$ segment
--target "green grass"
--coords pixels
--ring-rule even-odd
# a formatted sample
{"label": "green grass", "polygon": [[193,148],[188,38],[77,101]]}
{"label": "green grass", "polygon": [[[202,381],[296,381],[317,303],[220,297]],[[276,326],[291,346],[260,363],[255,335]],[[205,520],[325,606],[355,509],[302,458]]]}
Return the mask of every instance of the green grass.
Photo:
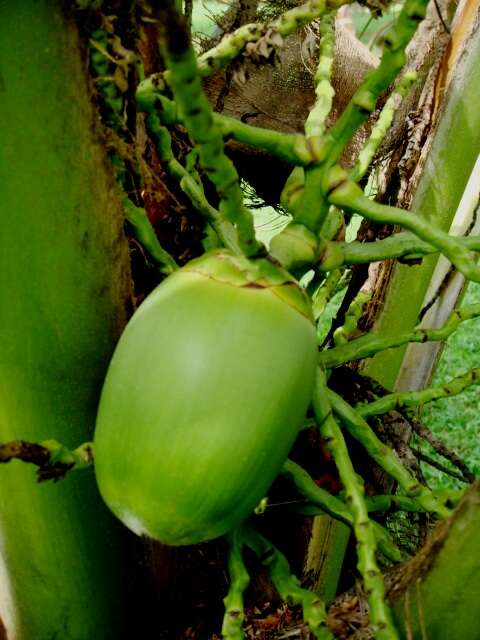
{"label": "green grass", "polygon": [[[476,475],[480,477],[480,385],[474,385],[458,396],[433,402],[425,406],[423,412],[424,423],[452,449],[461,455],[470,468]],[[480,318],[464,323],[448,340],[432,382],[433,386],[445,383],[450,379],[480,365]],[[433,487],[452,487],[459,488],[465,485],[427,465],[423,465],[426,478]],[[480,284],[472,283],[468,288],[463,304],[480,303]],[[428,446],[422,446],[424,453],[445,464],[443,459],[433,454]]]}

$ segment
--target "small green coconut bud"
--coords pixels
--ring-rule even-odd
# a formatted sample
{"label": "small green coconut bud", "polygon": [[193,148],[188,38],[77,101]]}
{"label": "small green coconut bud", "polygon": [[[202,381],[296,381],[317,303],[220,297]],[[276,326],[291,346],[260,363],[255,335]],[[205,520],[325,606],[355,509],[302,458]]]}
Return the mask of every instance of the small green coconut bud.
{"label": "small green coconut bud", "polygon": [[354,201],[359,196],[363,196],[363,192],[360,186],[349,179],[348,174],[343,168],[338,165],[330,170],[327,177],[325,188],[329,196],[329,201],[333,204],[339,206],[346,206],[350,201]]}
{"label": "small green coconut bud", "polygon": [[290,271],[311,265],[316,261],[318,250],[318,240],[314,233],[313,233],[303,225],[292,222],[285,229],[272,239],[270,246],[270,252],[274,258],[278,260],[284,267]]}
{"label": "small green coconut bud", "polygon": [[295,167],[289,176],[282,191],[280,198],[280,203],[286,210],[295,215],[296,207],[303,193],[305,176],[303,167]]}
{"label": "small green coconut bud", "polygon": [[340,210],[335,207],[330,207],[329,213],[322,226],[321,231],[321,235],[325,240],[342,239],[344,238],[345,230],[345,223],[344,218]]}
{"label": "small green coconut bud", "polygon": [[324,272],[327,271],[331,271],[338,268],[344,264],[344,254],[342,249],[337,242],[331,242],[329,241],[322,244],[320,259],[319,269]]}

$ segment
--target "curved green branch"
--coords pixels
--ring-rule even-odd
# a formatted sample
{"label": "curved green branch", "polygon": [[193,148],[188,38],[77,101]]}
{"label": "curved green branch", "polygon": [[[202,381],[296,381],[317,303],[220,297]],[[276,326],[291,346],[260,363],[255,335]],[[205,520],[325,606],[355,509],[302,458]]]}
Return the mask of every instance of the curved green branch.
{"label": "curved green branch", "polygon": [[378,438],[366,421],[340,396],[331,390],[328,390],[327,394],[333,410],[348,431],[365,449],[373,460],[383,468],[390,476],[396,480],[407,496],[413,498],[428,511],[434,513],[441,518],[448,517],[451,511],[438,501],[432,491],[420,483],[402,464],[394,452]]}
{"label": "curved green branch", "polygon": [[226,536],[229,544],[228,570],[230,577],[230,585],[228,593],[224,599],[225,611],[222,628],[222,637],[226,640],[240,640],[244,639],[243,624],[245,618],[243,598],[243,594],[249,583],[250,579],[242,557],[243,542],[243,529],[240,527],[233,530]]}
{"label": "curved green branch", "polygon": [[[321,271],[330,271],[345,265],[363,264],[397,258],[417,259],[421,257],[439,252],[438,248],[419,238],[414,234],[408,231],[403,231],[395,234],[384,239],[367,242],[354,241],[350,242],[326,242],[323,247],[323,251],[317,268]],[[456,241],[469,251],[480,251],[480,236],[469,236],[465,237],[456,237]]]}
{"label": "curved green branch", "polygon": [[[312,504],[299,506],[298,510],[306,515],[316,515],[320,513],[325,513],[353,528],[354,521],[351,510],[341,499],[331,494],[317,485],[308,473],[299,465],[288,458],[283,467],[281,474],[293,482],[299,493],[315,506],[316,512],[312,513]],[[379,549],[386,557],[395,562],[402,560],[402,554],[396,546],[387,530],[378,523],[371,521]],[[422,508],[417,504],[417,511]]]}
{"label": "curved green branch", "polygon": [[364,306],[371,299],[371,294],[361,290],[352,301],[345,315],[345,319],[344,324],[336,329],[333,335],[335,346],[339,346],[347,343],[350,336],[357,327],[359,321],[362,315]]}
{"label": "curved green branch", "polygon": [[429,341],[438,341],[445,340],[456,330],[460,323],[480,316],[480,304],[473,304],[454,310],[446,324],[442,328],[429,329],[419,328],[404,334],[383,337],[374,333],[369,333],[337,347],[319,352],[319,363],[326,368],[332,368],[345,363],[370,357],[381,351],[403,345],[410,342],[421,343]]}
{"label": "curved green branch", "polygon": [[161,245],[144,209],[133,204],[129,198],[125,197],[123,200],[123,205],[126,218],[132,227],[135,237],[141,245],[155,262],[160,272],[166,275],[173,273],[178,267],[174,259]]}
{"label": "curved green branch", "polygon": [[315,594],[301,587],[298,578],[291,574],[287,559],[275,546],[251,527],[246,525],[244,532],[244,541],[258,556],[263,565],[267,567],[274,585],[282,599],[292,604],[302,606],[304,620],[308,625],[313,636],[318,640],[333,640],[333,636],[326,626],[326,614],[324,602]]}
{"label": "curved green branch", "polygon": [[420,215],[395,207],[384,205],[373,201],[364,195],[360,187],[352,181],[348,180],[344,171],[336,167],[332,172],[329,179],[332,188],[328,197],[330,202],[348,211],[358,213],[369,220],[384,224],[397,224],[414,233],[423,240],[433,245],[450,260],[465,277],[476,282],[480,282],[480,268],[476,264],[467,248],[455,237],[450,236]]}
{"label": "curved green branch", "polygon": [[244,205],[239,176],[231,160],[225,155],[222,133],[214,121],[211,105],[203,92],[197,67],[196,57],[186,32],[184,18],[171,10],[163,10],[161,14],[165,45],[165,59],[171,75],[170,79],[178,106],[181,112],[186,127],[192,140],[198,149],[200,160],[209,178],[214,185],[220,197],[219,211],[228,221],[236,226],[239,245],[246,256],[256,255],[260,245],[256,242],[252,214]]}
{"label": "curved green branch", "polygon": [[414,407],[442,398],[454,396],[459,394],[469,387],[480,382],[480,368],[477,368],[453,379],[443,385],[436,387],[423,389],[419,391],[399,392],[393,393],[382,397],[375,401],[365,404],[357,405],[355,408],[358,414],[364,418],[385,413],[393,410]]}
{"label": "curved green branch", "polygon": [[[217,113],[213,113],[214,122],[219,128],[225,140],[232,139],[244,144],[259,148],[286,162],[299,166],[304,166],[316,161],[315,148],[305,138],[302,134],[280,132],[260,127],[253,126],[231,117]],[[183,124],[184,120],[175,102],[161,93],[166,89],[162,84],[158,85],[150,77],[140,83],[137,89],[137,107],[139,111],[151,114],[156,112],[163,125],[170,127],[177,124]]]}
{"label": "curved green branch", "polygon": [[319,368],[313,396],[313,405],[321,435],[327,439],[327,446],[333,456],[346,492],[346,498],[353,517],[353,526],[357,544],[358,568],[363,579],[370,610],[370,619],[375,638],[379,640],[398,640],[398,635],[393,624],[388,606],[385,601],[385,589],[383,577],[378,567],[375,556],[376,550],[376,540],[372,522],[369,518],[364,496],[364,489],[363,482],[354,470],[343,435],[331,411],[324,370]]}
{"label": "curved green branch", "polygon": [[406,59],[405,50],[406,46],[412,37],[419,23],[424,18],[428,0],[407,0],[394,26],[385,37],[385,49],[379,67],[369,74],[354,95],[346,108],[336,123],[328,132],[323,145],[322,155],[329,167],[337,162],[346,146],[356,131],[375,109],[378,97],[386,90],[396,77],[402,68]]}

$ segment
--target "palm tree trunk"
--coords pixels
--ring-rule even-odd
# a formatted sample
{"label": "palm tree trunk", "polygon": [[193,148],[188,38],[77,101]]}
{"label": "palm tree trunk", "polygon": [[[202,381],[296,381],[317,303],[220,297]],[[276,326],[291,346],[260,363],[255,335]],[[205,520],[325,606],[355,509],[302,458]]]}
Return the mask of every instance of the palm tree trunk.
{"label": "palm tree trunk", "polygon": [[[0,332],[2,339],[0,370],[0,437],[4,441],[22,438],[36,442],[52,437],[72,447],[91,438],[101,384],[114,344],[125,322],[130,302],[129,258],[119,203],[98,132],[98,117],[93,110],[79,39],[73,23],[64,16],[60,2],[45,0],[16,2],[8,0],[0,3],[0,209]],[[0,470],[1,551],[4,569],[0,609],[10,640],[51,640],[98,640],[123,637],[126,608],[123,597],[126,572],[121,531],[100,500],[91,471],[69,477],[57,484],[36,485],[33,468],[15,462]]]}

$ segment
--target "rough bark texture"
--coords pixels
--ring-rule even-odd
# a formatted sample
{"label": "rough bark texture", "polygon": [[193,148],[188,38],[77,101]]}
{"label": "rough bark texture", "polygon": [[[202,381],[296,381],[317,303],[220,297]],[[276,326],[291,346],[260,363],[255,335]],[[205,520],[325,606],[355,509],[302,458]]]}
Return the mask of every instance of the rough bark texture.
{"label": "rough bark texture", "polygon": [[480,638],[477,614],[480,595],[480,539],[478,535],[480,524],[480,483],[476,482],[468,492],[450,519],[438,525],[429,538],[427,543],[412,561],[403,566],[395,576],[389,588],[389,594],[398,624],[402,631],[402,637],[413,640],[427,638],[438,640],[475,640]]}
{"label": "rough bark texture", "polygon": [[[388,190],[393,200],[399,196],[401,205],[411,205],[413,210],[419,211],[444,229],[449,229],[480,149],[478,129],[478,113],[475,103],[475,87],[478,82],[478,2],[477,11],[468,19],[470,30],[460,24],[462,32],[461,43],[454,45],[464,52],[459,56],[454,55],[450,44],[434,68],[434,76],[425,85],[422,100],[427,93],[430,97],[422,103],[426,110],[421,117],[424,126],[421,140],[409,139],[402,161],[393,172],[407,185],[408,179],[415,185],[415,192],[409,187],[399,193],[395,187],[399,185],[399,181],[390,182]],[[372,270],[369,286],[376,291],[362,328],[367,328],[375,323],[376,329],[390,334],[402,330],[408,330],[418,323],[418,317],[438,256],[424,258],[421,265],[411,266],[388,262],[383,264],[380,269]],[[402,348],[378,356],[367,364],[367,374],[377,378],[389,388],[393,388],[406,349]],[[445,86],[447,71],[455,63],[450,85]],[[429,30],[431,34],[436,42],[435,31]],[[411,130],[414,135],[417,128]]]}

